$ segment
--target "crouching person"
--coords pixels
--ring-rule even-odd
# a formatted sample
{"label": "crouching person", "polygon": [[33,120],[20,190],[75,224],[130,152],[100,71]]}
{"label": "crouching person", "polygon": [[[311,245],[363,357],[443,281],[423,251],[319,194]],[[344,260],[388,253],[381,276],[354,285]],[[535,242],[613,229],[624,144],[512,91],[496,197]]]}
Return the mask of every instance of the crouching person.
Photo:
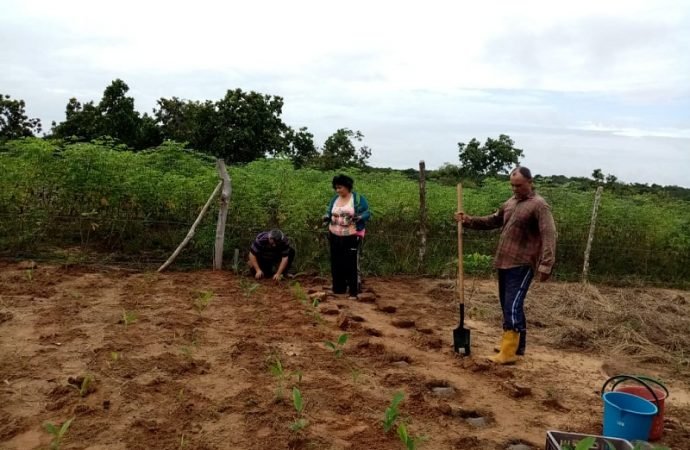
{"label": "crouching person", "polygon": [[249,262],[251,274],[257,279],[272,277],[276,281],[281,280],[287,273],[291,266],[295,256],[295,250],[290,246],[289,239],[281,230],[275,229],[270,231],[259,233],[250,247]]}

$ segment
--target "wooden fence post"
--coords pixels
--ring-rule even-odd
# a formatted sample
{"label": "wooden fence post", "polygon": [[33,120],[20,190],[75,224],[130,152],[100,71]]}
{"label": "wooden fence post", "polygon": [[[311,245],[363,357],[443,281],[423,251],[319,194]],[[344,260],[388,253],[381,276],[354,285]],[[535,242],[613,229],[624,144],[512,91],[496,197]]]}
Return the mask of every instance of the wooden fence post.
{"label": "wooden fence post", "polygon": [[599,205],[600,203],[603,190],[603,186],[599,186],[596,191],[591,220],[588,238],[584,255],[584,262],[582,276],[582,282],[585,283],[588,281],[589,264],[591,248],[594,236]]}
{"label": "wooden fence post", "polygon": [[224,162],[222,159],[218,159],[217,164],[219,175],[222,181],[222,190],[220,198],[220,205],[218,215],[214,252],[213,265],[213,270],[221,270],[222,266],[224,246],[224,236],[226,225],[229,201],[231,193],[231,181]]}
{"label": "wooden fence post", "polygon": [[426,204],[426,194],[425,163],[422,159],[419,163],[419,199],[420,204],[419,208],[420,216],[420,223],[419,234],[420,240],[419,244],[418,269],[422,267],[427,249],[428,219]]}
{"label": "wooden fence post", "polygon": [[223,183],[219,182],[203,207],[197,218],[191,227],[188,233],[184,239],[170,257],[166,261],[157,271],[161,272],[167,268],[175,259],[191,239],[195,232],[196,228],[207,211],[208,210],[213,199],[218,193],[221,189]]}

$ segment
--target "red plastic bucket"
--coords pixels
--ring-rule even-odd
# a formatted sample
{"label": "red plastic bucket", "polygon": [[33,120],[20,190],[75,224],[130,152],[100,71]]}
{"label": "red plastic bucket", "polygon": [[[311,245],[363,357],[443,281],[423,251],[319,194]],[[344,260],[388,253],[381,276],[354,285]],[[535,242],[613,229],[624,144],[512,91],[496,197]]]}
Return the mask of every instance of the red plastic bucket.
{"label": "red plastic bucket", "polygon": [[[612,389],[618,392],[628,393],[642,398],[656,404],[658,408],[658,413],[653,420],[649,436],[649,441],[654,441],[658,440],[662,437],[664,428],[664,410],[665,400],[669,395],[668,389],[660,382],[651,378],[642,376],[631,377],[621,376],[621,379],[614,384]],[[628,381],[634,381],[638,385],[622,385]]]}

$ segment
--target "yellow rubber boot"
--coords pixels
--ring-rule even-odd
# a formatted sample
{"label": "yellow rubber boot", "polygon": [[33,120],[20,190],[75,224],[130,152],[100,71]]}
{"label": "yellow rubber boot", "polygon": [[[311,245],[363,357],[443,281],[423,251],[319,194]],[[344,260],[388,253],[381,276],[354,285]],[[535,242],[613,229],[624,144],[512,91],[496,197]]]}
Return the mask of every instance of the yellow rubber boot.
{"label": "yellow rubber boot", "polygon": [[517,359],[516,353],[519,343],[519,332],[513,331],[505,331],[502,339],[500,352],[496,355],[489,358],[492,362],[503,365],[516,363]]}

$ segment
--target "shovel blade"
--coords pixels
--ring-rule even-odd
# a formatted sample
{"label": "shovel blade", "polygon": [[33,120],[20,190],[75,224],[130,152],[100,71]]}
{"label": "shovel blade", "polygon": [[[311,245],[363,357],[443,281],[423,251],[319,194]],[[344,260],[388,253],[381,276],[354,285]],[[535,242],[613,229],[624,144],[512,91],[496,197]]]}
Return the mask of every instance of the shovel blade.
{"label": "shovel blade", "polygon": [[459,304],[460,321],[459,326],[453,330],[453,340],[454,350],[456,353],[460,353],[460,349],[464,349],[464,356],[470,356],[470,330],[464,328],[464,303]]}
{"label": "shovel blade", "polygon": [[[465,356],[470,356],[470,349],[471,335],[470,330],[459,327],[453,330],[453,341],[454,351]],[[462,348],[463,352],[460,351]]]}

